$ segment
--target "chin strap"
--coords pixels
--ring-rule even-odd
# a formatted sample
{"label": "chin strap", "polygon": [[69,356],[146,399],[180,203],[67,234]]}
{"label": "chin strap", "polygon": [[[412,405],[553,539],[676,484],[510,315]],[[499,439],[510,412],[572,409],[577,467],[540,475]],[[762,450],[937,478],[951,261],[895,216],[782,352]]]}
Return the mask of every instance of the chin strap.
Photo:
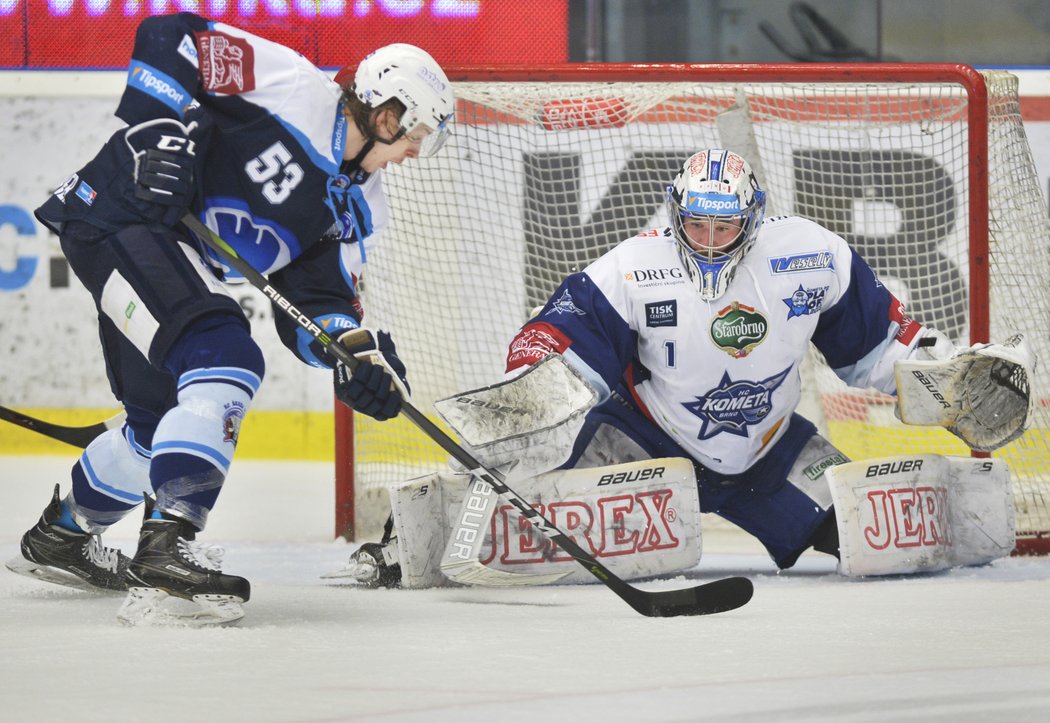
{"label": "chin strap", "polygon": [[375,145],[375,139],[370,134],[361,151],[352,159],[344,161],[340,167],[340,173],[351,177],[361,168],[361,164],[368,153],[372,150]]}

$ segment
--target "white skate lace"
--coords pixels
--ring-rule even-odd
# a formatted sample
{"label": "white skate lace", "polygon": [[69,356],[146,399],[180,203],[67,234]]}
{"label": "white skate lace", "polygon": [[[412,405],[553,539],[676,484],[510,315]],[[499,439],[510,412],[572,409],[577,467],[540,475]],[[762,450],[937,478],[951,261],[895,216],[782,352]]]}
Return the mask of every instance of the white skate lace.
{"label": "white skate lace", "polygon": [[195,541],[188,541],[180,537],[178,541],[178,547],[182,555],[188,560],[206,569],[214,571],[221,571],[221,564],[224,554],[224,548],[219,546]]}
{"label": "white skate lace", "polygon": [[113,548],[108,548],[102,545],[100,537],[96,535],[92,535],[83,549],[84,557],[91,563],[97,566],[114,572],[118,571],[119,552]]}

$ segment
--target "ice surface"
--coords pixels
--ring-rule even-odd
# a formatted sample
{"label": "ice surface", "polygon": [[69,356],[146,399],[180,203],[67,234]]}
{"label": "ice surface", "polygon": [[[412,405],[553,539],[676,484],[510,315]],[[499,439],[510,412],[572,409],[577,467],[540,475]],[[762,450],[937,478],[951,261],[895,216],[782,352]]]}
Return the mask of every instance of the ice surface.
{"label": "ice surface", "polygon": [[[739,539],[708,540],[702,564],[683,578],[648,584],[674,586],[742,573],[756,581],[755,599],[741,610],[707,617],[659,619],[641,617],[601,585],[524,589],[369,590],[318,578],[342,565],[354,546],[331,540],[331,474],[327,465],[238,462],[202,539],[227,546],[225,569],[253,581],[252,597],[240,626],[220,630],[122,628],[114,618],[121,597],[88,595],[0,571],[0,721],[603,721],[1050,721],[1050,560],[1009,558],[980,569],[962,569],[925,577],[858,581],[836,577],[832,559],[806,554],[794,570],[778,575],[764,554]],[[64,482],[71,459],[2,457],[0,557],[16,555],[18,539],[42,511],[55,480]],[[121,522],[106,540],[132,552],[138,519]]]}

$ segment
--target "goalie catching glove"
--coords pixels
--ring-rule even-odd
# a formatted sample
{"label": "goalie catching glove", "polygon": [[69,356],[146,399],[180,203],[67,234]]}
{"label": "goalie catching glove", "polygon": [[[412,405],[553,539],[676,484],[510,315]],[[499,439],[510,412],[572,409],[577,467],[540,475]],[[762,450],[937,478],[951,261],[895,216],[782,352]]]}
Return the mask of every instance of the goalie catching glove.
{"label": "goalie catching glove", "polygon": [[409,397],[409,386],[406,378],[407,370],[402,361],[398,358],[392,338],[387,332],[379,331],[374,334],[367,329],[360,328],[347,332],[337,340],[361,362],[353,371],[341,362],[336,362],[334,369],[334,384],[336,397],[352,409],[381,421],[395,417],[400,412],[404,398]]}
{"label": "goalie catching glove", "polygon": [[1020,333],[1001,344],[980,344],[957,352],[948,359],[923,361],[911,360],[897,361],[895,371],[898,394],[897,416],[906,424],[942,426],[960,438],[973,450],[985,452],[993,451],[1020,437],[1026,428],[1032,404],[1029,381],[1037,361]]}

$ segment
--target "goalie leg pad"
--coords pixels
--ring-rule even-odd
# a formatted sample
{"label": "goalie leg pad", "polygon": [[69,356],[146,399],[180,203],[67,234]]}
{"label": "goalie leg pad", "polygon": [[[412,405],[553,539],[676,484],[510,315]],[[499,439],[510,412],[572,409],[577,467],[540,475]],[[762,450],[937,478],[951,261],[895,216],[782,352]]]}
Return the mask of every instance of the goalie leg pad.
{"label": "goalie leg pad", "polygon": [[[686,459],[669,458],[587,469],[560,470],[515,483],[515,489],[556,526],[625,580],[666,574],[692,568],[699,562],[701,550],[699,501],[693,465]],[[441,569],[443,555],[458,555],[453,562],[469,563],[461,554],[469,550],[483,566],[497,573],[461,581],[482,585],[539,584],[557,579],[570,583],[591,583],[595,579],[530,525],[513,505],[494,498],[470,520],[484,520],[480,545],[475,538],[452,540],[452,535],[461,525],[465,499],[479,498],[470,491],[471,475],[444,473],[413,480],[390,492],[404,588],[430,587],[447,583]]]}
{"label": "goalie leg pad", "polygon": [[936,571],[958,566],[983,564],[1008,555],[1014,547],[1014,507],[1008,468],[1002,460],[959,458],[931,454],[867,460],[832,467],[825,472],[830,485],[838,522],[840,549],[839,573],[849,576],[884,575]]}

